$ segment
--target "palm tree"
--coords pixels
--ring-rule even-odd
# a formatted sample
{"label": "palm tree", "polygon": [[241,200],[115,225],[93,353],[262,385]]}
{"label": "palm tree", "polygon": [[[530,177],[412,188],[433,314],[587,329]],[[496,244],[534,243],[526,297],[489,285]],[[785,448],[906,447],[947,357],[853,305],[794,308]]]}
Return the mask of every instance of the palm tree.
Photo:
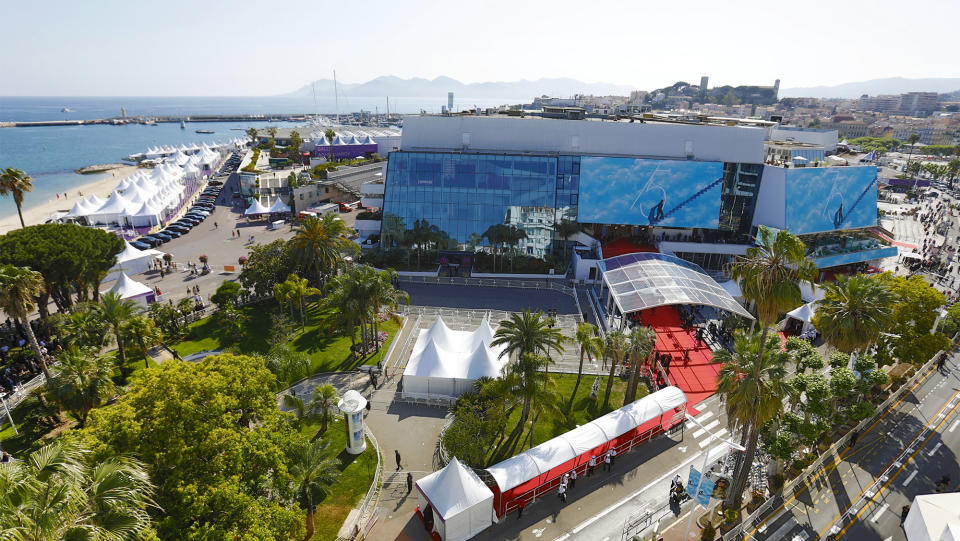
{"label": "palm tree", "polygon": [[314,271],[317,285],[324,284],[324,276],[335,273],[342,263],[345,253],[351,253],[356,251],[355,245],[346,237],[349,230],[342,220],[333,214],[327,214],[320,218],[311,218],[304,221],[294,231],[294,236],[291,242],[294,250],[301,262]]}
{"label": "palm tree", "polygon": [[62,439],[35,450],[26,460],[0,464],[0,533],[4,538],[28,541],[52,541],[66,539],[86,539],[135,540],[150,527],[150,518],[146,510],[157,505],[151,500],[155,490],[143,464],[131,458],[113,457],[88,465],[89,451],[81,445],[64,443]]}
{"label": "palm tree", "polygon": [[257,139],[258,131],[255,127],[251,127],[246,130],[247,135],[251,138],[251,145],[256,145],[257,143]]}
{"label": "palm tree", "polygon": [[110,292],[102,296],[101,303],[98,308],[99,315],[106,324],[117,344],[118,350],[118,366],[121,376],[121,380],[125,381],[127,376],[126,355],[124,343],[127,336],[127,327],[138,308],[134,301],[121,299],[117,293]]}
{"label": "palm tree", "polygon": [[[784,230],[775,231],[761,225],[757,232],[756,245],[748,248],[745,256],[736,258],[729,266],[730,276],[739,283],[744,298],[756,305],[757,319],[761,326],[761,334],[758,344],[758,357],[764,357],[763,349],[767,346],[768,327],[774,324],[781,313],[794,309],[802,303],[800,283],[805,282],[814,288],[818,270],[814,263],[806,257],[806,246],[799,238]],[[738,460],[735,466],[732,486],[725,505],[738,509],[742,499],[742,494],[753,458],[749,448],[744,460]],[[744,435],[759,427],[743,425]],[[733,419],[727,418],[732,423]]]}
{"label": "palm tree", "polygon": [[24,198],[24,194],[32,191],[32,183],[33,179],[21,170],[13,168],[7,168],[0,172],[0,196],[12,195],[16,205],[22,229],[26,226],[22,214],[22,205]]}
{"label": "palm tree", "polygon": [[340,461],[334,457],[328,457],[329,442],[322,441],[309,443],[296,450],[289,466],[289,471],[293,480],[297,500],[300,507],[306,511],[305,523],[306,529],[305,541],[311,540],[315,532],[314,520],[317,504],[331,492],[331,488],[339,478],[340,472]]}
{"label": "palm tree", "polygon": [[617,367],[623,362],[629,347],[627,336],[620,329],[607,334],[605,346],[607,353],[611,358],[611,364],[609,373],[606,384],[603,408],[607,408],[609,404],[609,400],[612,389]]}
{"label": "palm tree", "polygon": [[383,309],[397,310],[401,304],[409,305],[409,294],[404,291],[393,286],[393,282],[397,277],[397,273],[392,268],[377,272],[370,285],[369,299],[373,316],[372,321],[372,332],[375,342],[375,349],[379,351],[380,343],[377,337],[379,330],[379,315]]}
{"label": "palm tree", "polygon": [[[908,137],[908,141],[910,145],[910,151],[908,155],[908,159],[907,163],[908,169],[909,171],[913,152],[915,148],[915,144],[919,141],[920,137],[917,133],[911,133]],[[914,180],[912,189],[916,190],[916,183]],[[914,178],[914,173],[911,173],[911,180],[915,179]]]}
{"label": "palm tree", "polygon": [[569,238],[579,232],[580,228],[579,224],[575,221],[565,218],[556,224],[555,231],[558,236],[563,239],[563,244],[562,253],[564,258],[566,258],[567,250],[567,243]]}
{"label": "palm tree", "polygon": [[305,325],[304,306],[303,302],[306,297],[322,294],[319,289],[309,286],[307,279],[298,277],[294,274],[290,274],[284,283],[286,288],[285,294],[287,299],[291,301],[291,305],[295,304],[299,306],[300,317],[301,321],[301,329],[305,331]]}
{"label": "palm tree", "polygon": [[[510,394],[522,401],[522,406],[520,418],[509,438],[513,443],[509,450],[511,454],[522,439],[523,430],[533,411],[535,416],[556,404],[555,384],[544,369],[551,362],[549,358],[531,353],[523,353],[516,361],[508,364],[505,368],[504,380],[509,387]],[[534,424],[531,423],[530,437],[532,438]]]}
{"label": "palm tree", "polygon": [[27,335],[28,340],[46,378],[50,380],[50,373],[36,337],[30,324],[29,317],[36,307],[35,300],[43,286],[43,278],[41,274],[26,267],[19,267],[7,264],[0,267],[0,307],[8,315],[21,323]]}
{"label": "palm tree", "polygon": [[115,394],[115,386],[112,379],[113,367],[109,359],[91,350],[83,350],[75,346],[70,346],[58,356],[59,361],[54,374],[48,385],[48,392],[53,400],[76,417],[81,427],[85,425],[89,411],[102,405]]}
{"label": "palm tree", "polygon": [[629,342],[631,359],[630,376],[624,399],[624,406],[634,401],[636,397],[636,392],[638,383],[639,369],[641,363],[646,361],[650,354],[653,350],[656,337],[656,332],[650,328],[638,324],[631,332],[629,336]]}
{"label": "palm tree", "polygon": [[849,354],[863,349],[876,340],[881,332],[889,327],[892,315],[894,295],[884,282],[876,278],[864,275],[840,278],[837,282],[824,284],[824,297],[817,302],[817,310],[812,323],[821,333],[826,341],[838,350]]}
{"label": "palm tree", "polygon": [[[277,301],[282,312],[284,306],[290,298],[290,283],[286,281],[274,284],[273,289],[274,297]],[[291,301],[288,306],[290,309],[290,315],[292,320],[293,314],[293,304]]]}
{"label": "palm tree", "polygon": [[351,352],[356,351],[356,327],[364,321],[362,313],[364,309],[362,297],[361,286],[357,278],[357,269],[351,269],[345,273],[334,277],[327,283],[326,289],[327,293],[323,303],[325,307],[332,308],[337,311],[339,325],[351,340]]}
{"label": "palm tree", "polygon": [[[107,329],[104,323],[97,313],[95,304],[83,303],[62,318],[59,327],[59,332],[65,343],[75,345],[79,347],[92,347],[101,348],[107,345]],[[155,303],[150,307],[157,306],[163,307],[168,305],[161,303]]]}
{"label": "palm tree", "polygon": [[777,416],[783,407],[783,399],[789,392],[784,365],[787,361],[788,353],[780,351],[778,337],[766,337],[766,333],[752,333],[736,332],[733,353],[724,349],[717,351],[712,360],[723,365],[718,376],[718,393],[725,399],[728,422],[736,423],[743,427],[747,442],[743,460],[737,464],[725,504],[728,508],[740,510],[742,497],[751,468],[743,465],[752,465],[762,426]]}
{"label": "palm tree", "polygon": [[542,311],[534,312],[524,309],[522,313],[511,313],[509,318],[501,321],[490,346],[504,346],[503,353],[509,356],[515,354],[519,358],[526,354],[535,355],[542,355],[549,358],[551,352],[562,354],[564,350],[563,343],[566,339],[559,330],[551,327],[548,319],[543,317]]}
{"label": "palm tree", "polygon": [[309,406],[310,410],[320,417],[321,427],[313,437],[311,441],[315,441],[327,431],[330,414],[336,406],[338,397],[336,389],[331,384],[324,384],[315,388]]}
{"label": "palm tree", "polygon": [[162,343],[163,335],[152,319],[140,314],[132,315],[127,326],[127,334],[135,340],[144,357],[145,368],[149,368],[150,362],[148,351]]}
{"label": "palm tree", "polygon": [[577,379],[569,400],[567,411],[571,409],[577,392],[582,379],[583,367],[585,356],[589,355],[594,358],[600,355],[603,344],[602,339],[597,334],[597,326],[586,322],[581,322],[577,328],[574,340],[579,346],[579,362]]}

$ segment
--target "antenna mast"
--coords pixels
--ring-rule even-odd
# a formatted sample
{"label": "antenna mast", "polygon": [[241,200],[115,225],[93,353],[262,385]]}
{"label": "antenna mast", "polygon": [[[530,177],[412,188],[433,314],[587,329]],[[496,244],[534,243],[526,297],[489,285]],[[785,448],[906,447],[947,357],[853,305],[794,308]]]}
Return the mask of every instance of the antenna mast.
{"label": "antenna mast", "polygon": [[339,126],[340,121],[339,120],[339,111],[338,94],[337,85],[336,74],[335,70],[333,70],[335,97],[336,122]]}

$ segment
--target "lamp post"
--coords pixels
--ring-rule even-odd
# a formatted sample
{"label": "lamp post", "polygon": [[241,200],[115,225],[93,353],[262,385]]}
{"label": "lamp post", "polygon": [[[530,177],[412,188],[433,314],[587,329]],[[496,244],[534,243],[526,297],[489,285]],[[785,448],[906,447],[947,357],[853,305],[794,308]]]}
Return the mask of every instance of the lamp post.
{"label": "lamp post", "polygon": [[[693,507],[690,512],[683,539],[686,541],[688,538],[693,519],[698,504],[696,497],[699,493],[702,482],[706,475],[706,471],[710,455],[709,451],[704,451],[704,461],[697,485],[694,491],[694,498]],[[725,444],[730,448],[739,451],[745,451],[745,447],[728,439],[720,439],[688,413],[686,413],[686,420],[690,421],[706,432],[711,437]]]}

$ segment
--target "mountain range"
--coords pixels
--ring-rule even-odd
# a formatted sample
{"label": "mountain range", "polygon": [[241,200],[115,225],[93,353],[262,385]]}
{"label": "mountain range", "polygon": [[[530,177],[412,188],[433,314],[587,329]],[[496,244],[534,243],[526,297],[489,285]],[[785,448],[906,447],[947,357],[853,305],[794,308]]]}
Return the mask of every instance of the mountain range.
{"label": "mountain range", "polygon": [[[454,92],[456,96],[467,98],[501,98],[506,100],[525,101],[544,94],[557,97],[569,97],[579,93],[597,95],[628,95],[634,88],[630,86],[604,83],[587,83],[571,78],[544,78],[533,81],[489,82],[466,84],[449,77],[441,76],[433,79],[417,78],[404,79],[396,76],[381,76],[364,83],[348,83],[338,82],[337,87],[340,95],[350,97],[438,97],[445,98],[447,92]],[[334,83],[332,79],[321,79],[305,85],[292,93],[284,94],[285,97],[312,97],[315,89],[318,96],[332,96]]]}
{"label": "mountain range", "polygon": [[845,83],[837,85],[794,88],[781,88],[779,97],[847,98],[857,98],[864,94],[872,95],[887,94],[899,94],[918,91],[924,91],[946,93],[960,89],[960,78],[924,78],[912,79],[900,77],[893,77],[857,82]]}

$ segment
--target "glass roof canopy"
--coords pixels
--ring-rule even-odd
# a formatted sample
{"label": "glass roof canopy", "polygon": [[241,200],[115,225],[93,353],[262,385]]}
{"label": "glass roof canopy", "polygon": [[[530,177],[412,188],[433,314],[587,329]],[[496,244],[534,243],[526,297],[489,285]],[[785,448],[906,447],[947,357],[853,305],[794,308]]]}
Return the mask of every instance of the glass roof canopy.
{"label": "glass roof canopy", "polygon": [[620,312],[626,314],[664,305],[687,304],[712,306],[751,319],[752,315],[745,309],[722,287],[697,265],[670,255],[646,252],[621,255],[598,262],[604,282],[609,289]]}

